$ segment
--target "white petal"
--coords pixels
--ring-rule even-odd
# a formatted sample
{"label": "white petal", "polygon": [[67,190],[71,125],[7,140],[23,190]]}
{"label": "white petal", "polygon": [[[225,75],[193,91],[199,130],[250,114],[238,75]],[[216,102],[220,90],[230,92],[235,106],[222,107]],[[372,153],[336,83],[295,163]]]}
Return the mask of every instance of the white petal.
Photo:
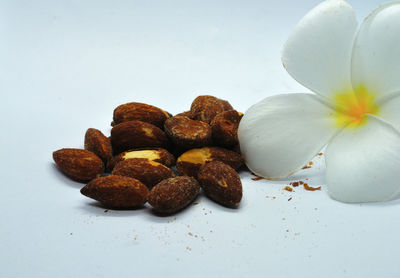
{"label": "white petal", "polygon": [[282,56],[282,61],[284,66],[291,75],[300,83],[320,95],[330,97],[333,93],[348,91],[351,87],[351,54],[357,27],[357,21],[353,9],[347,2],[340,0],[329,0],[322,3],[309,12],[298,24],[290,36],[283,49]]}
{"label": "white petal", "polygon": [[373,116],[368,116],[367,123],[363,126],[356,129],[346,128],[331,141],[326,150],[327,178],[327,184],[329,193],[332,198],[345,202],[361,202],[382,201],[390,199],[399,190],[400,184],[398,177],[400,170],[400,133],[390,125]]}
{"label": "white petal", "polygon": [[389,123],[400,132],[400,92],[399,92],[389,98],[379,106],[378,116],[383,119]]}
{"label": "white petal", "polygon": [[366,88],[371,92],[382,96],[400,90],[400,2],[386,4],[381,6],[372,12],[364,21],[361,26],[357,36],[353,51],[352,64],[352,80],[354,88],[362,86]]}
{"label": "white petal", "polygon": [[241,152],[249,169],[256,174],[265,177],[273,179],[286,177],[305,166],[307,162],[321,150],[337,131],[331,109],[324,105],[320,97],[310,94],[287,94],[269,97],[249,108],[244,115],[240,123],[238,133]]}

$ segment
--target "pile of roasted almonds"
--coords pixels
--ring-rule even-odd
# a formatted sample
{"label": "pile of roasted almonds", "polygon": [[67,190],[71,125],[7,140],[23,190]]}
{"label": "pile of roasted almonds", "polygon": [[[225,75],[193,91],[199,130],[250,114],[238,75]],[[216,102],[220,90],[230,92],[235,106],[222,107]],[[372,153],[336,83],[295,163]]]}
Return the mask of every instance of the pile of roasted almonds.
{"label": "pile of roasted almonds", "polygon": [[82,194],[98,201],[108,208],[131,208],[143,206],[147,201],[156,212],[170,214],[185,208],[196,198],[202,188],[207,197],[225,206],[235,207],[240,203],[242,196],[242,187],[240,178],[236,171],[243,163],[238,144],[237,130],[242,114],[233,109],[227,101],[206,95],[197,97],[192,104],[190,110],[174,116],[156,107],[146,104],[134,102],[118,106],[114,111],[111,133],[111,137],[106,137],[100,130],[90,128],[86,131],[84,143],[85,149],[64,148],[53,152],[53,158],[61,171],[74,180],[88,183],[81,190]]}

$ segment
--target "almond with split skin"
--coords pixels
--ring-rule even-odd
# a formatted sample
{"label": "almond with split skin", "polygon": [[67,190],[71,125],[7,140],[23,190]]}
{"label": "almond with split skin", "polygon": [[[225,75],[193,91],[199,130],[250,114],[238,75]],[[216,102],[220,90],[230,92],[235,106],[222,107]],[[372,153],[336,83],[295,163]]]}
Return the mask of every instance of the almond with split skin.
{"label": "almond with split skin", "polygon": [[89,128],[86,132],[84,141],[84,145],[85,149],[94,153],[98,156],[105,162],[112,158],[112,150],[111,143],[110,139],[105,136],[101,131],[93,128]]}
{"label": "almond with split skin", "polygon": [[214,161],[202,166],[198,174],[198,180],[206,195],[211,199],[225,206],[232,207],[238,206],[241,200],[242,196],[242,186],[240,178],[236,171],[230,166],[219,161]]}
{"label": "almond with split skin", "polygon": [[130,159],[124,160],[116,164],[112,172],[113,175],[119,175],[131,177],[137,179],[143,183],[149,188],[152,188],[154,185],[167,178],[175,177],[175,173],[169,168],[160,163],[144,158],[134,158]]}
{"label": "almond with split skin", "polygon": [[137,158],[145,158],[162,164],[168,167],[172,167],[175,163],[175,159],[173,155],[166,150],[161,148],[156,148],[158,149],[153,149],[133,150],[124,152],[118,155],[113,157],[107,164],[107,168],[110,172],[115,166],[118,162],[128,159]]}
{"label": "almond with split skin", "polygon": [[164,125],[164,129],[167,135],[176,146],[186,149],[198,147],[209,146],[212,142],[212,136],[211,129],[210,125],[204,122],[200,121],[193,120],[185,116],[177,116],[167,119]]}
{"label": "almond with split skin", "polygon": [[215,161],[221,161],[231,166],[232,168],[237,169],[243,164],[243,160],[240,154],[233,151],[218,147],[205,147],[203,148],[193,149],[186,152],[181,155],[177,160],[176,165],[178,170],[181,174],[196,177],[200,167],[204,165],[208,162]]}
{"label": "almond with split skin", "polygon": [[176,212],[184,208],[194,201],[200,191],[200,187],[198,182],[194,178],[186,176],[178,176],[180,177],[169,178],[162,181],[152,188],[148,196],[148,200],[149,204],[153,207],[156,212],[168,214]]}
{"label": "almond with split skin", "polygon": [[97,156],[93,153],[87,150],[70,148],[64,148],[53,152],[53,158],[55,162],[61,171],[71,178],[77,181],[87,181],[97,177],[104,172],[104,166],[102,160]]}
{"label": "almond with split skin", "polygon": [[216,144],[223,147],[230,148],[234,146],[239,144],[238,139],[238,129],[239,123],[243,115],[235,110],[230,110],[222,112],[215,116],[211,123],[212,133],[213,139]]}
{"label": "almond with split skin", "polygon": [[101,177],[94,179],[81,189],[81,193],[86,196],[102,203],[105,207],[116,208],[130,208],[143,206],[147,200],[147,196],[149,192],[148,188],[138,180],[133,178],[123,176],[113,175],[111,176]]}
{"label": "almond with split skin", "polygon": [[192,102],[190,112],[193,119],[206,122],[210,124],[214,117],[218,114],[224,111],[233,110],[233,108],[228,101],[217,98],[213,96],[207,95],[199,96]]}
{"label": "almond with split skin", "polygon": [[121,123],[113,127],[111,131],[111,141],[114,152],[116,154],[132,149],[139,148],[161,147],[162,148],[168,146],[168,140],[164,132],[159,128],[151,124],[144,122],[135,120]]}
{"label": "almond with split skin", "polygon": [[142,103],[134,102],[123,104],[115,108],[113,116],[114,125],[124,122],[135,120],[138,120],[152,124],[160,128],[163,128],[164,122],[171,116],[167,112],[161,109],[154,106]]}

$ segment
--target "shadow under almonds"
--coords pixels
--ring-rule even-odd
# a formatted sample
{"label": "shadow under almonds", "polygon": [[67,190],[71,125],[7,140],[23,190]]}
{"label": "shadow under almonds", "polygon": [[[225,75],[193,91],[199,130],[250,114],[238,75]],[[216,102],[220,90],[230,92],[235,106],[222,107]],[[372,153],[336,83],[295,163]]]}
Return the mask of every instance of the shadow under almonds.
{"label": "shadow under almonds", "polygon": [[96,201],[88,201],[90,202],[86,202],[79,206],[79,208],[86,212],[91,214],[98,215],[100,214],[109,217],[121,217],[134,216],[140,214],[142,214],[144,210],[145,211],[149,210],[149,209],[146,205],[142,206],[122,209],[116,208],[112,208],[103,206],[102,204]]}

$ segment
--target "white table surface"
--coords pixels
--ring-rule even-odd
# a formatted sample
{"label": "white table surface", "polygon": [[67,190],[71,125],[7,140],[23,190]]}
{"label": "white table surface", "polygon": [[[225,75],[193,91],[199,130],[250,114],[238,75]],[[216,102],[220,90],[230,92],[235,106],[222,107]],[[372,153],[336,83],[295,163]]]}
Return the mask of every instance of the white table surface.
{"label": "white table surface", "polygon": [[[202,94],[211,94],[230,101],[237,110],[243,111],[266,96],[282,93],[308,92],[286,73],[280,63],[280,50],[290,31],[301,17],[320,1],[104,1],[10,1],[0,1],[0,69],[1,177],[0,277],[399,277],[398,249],[400,245],[400,201],[371,204],[344,204],[330,199],[326,193],[323,156],[315,158],[315,166],[296,175],[292,180],[307,179],[312,186],[322,186],[322,191],[310,192],[298,187],[291,193],[282,189],[289,181],[252,181],[249,172],[241,172],[244,191],[243,201],[238,209],[226,209],[200,195],[198,203],[173,216],[161,217],[154,215],[147,204],[145,209],[127,211],[107,211],[79,193],[82,184],[69,180],[57,170],[52,160],[52,152],[63,147],[83,147],[83,137],[87,128],[94,127],[109,135],[113,109],[119,104],[135,101],[156,105],[174,114],[187,110],[195,97]],[[361,20],[380,1],[351,1]]]}

